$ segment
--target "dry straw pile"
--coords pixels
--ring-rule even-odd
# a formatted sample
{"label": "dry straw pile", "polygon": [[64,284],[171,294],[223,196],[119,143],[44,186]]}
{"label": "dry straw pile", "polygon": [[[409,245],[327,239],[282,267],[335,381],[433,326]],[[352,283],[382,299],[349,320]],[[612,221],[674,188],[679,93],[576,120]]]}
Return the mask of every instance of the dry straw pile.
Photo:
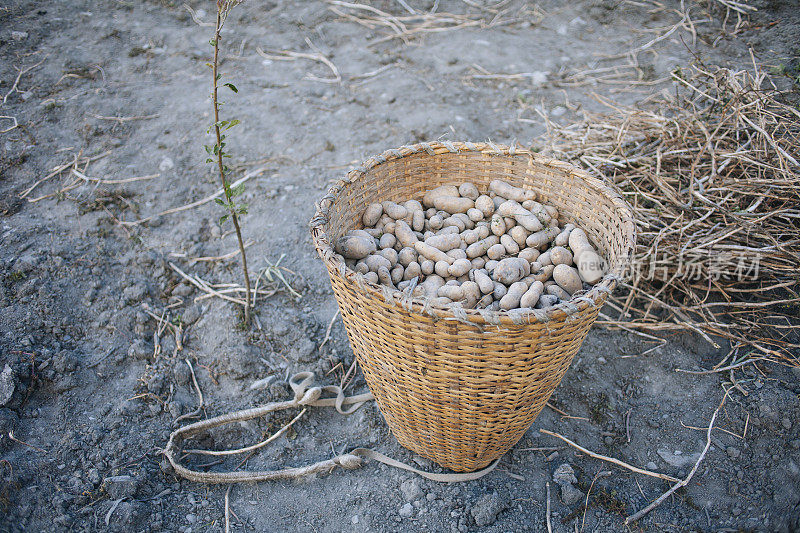
{"label": "dry straw pile", "polygon": [[800,366],[800,175],[797,150],[800,145],[800,112],[783,97],[762,70],[740,71],[697,65],[686,71],[674,71],[675,91],[662,93],[635,107],[621,106],[597,96],[612,112],[600,114],[586,113],[582,122],[564,127],[548,120],[548,148],[557,158],[576,160],[618,184],[635,211],[639,241],[628,293],[611,303],[620,316],[597,323],[653,332],[692,329],[713,343],[715,336],[730,340],[732,350],[717,367],[728,361],[763,358]]}

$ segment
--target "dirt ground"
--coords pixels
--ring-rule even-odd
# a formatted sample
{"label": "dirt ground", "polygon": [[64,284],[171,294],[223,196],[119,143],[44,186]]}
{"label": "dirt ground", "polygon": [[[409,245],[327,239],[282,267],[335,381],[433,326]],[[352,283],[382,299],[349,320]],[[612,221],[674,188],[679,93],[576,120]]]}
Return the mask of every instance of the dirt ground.
{"label": "dirt ground", "polygon": [[[203,418],[290,397],[285,377],[299,370],[314,370],[325,383],[338,383],[354,358],[340,320],[334,321],[329,341],[320,346],[337,308],[326,273],[311,244],[307,223],[331,179],[369,155],[407,143],[436,139],[531,143],[545,132],[538,111],[566,124],[581,108],[600,109],[593,92],[631,104],[670,87],[669,72],[697,58],[743,68],[754,58],[779,73],[797,69],[799,13],[794,2],[758,1],[748,24],[736,34],[720,2],[686,3],[697,35],[676,25],[682,18],[679,2],[593,0],[525,2],[436,1],[437,13],[458,13],[462,28],[384,40],[394,30],[385,26],[369,27],[347,16],[375,16],[357,8],[317,1],[249,2],[235,9],[226,26],[222,70],[240,91],[225,97],[224,117],[243,121],[229,138],[236,179],[250,173],[244,197],[251,210],[242,222],[254,273],[281,260],[297,299],[279,281],[260,285],[277,292],[258,302],[259,329],[243,330],[234,305],[200,293],[169,265],[213,283],[240,282],[237,259],[196,260],[223,256],[236,250],[235,236],[213,202],[167,215],[157,214],[209,196],[219,188],[203,152],[210,115],[208,59],[212,3],[162,1],[12,1],[0,9],[0,124],[0,144],[0,531],[220,531],[223,527],[225,486],[209,486],[178,479],[161,453],[177,417],[198,408],[187,360],[191,362],[204,397]],[[705,427],[731,381],[737,382],[718,418],[709,451],[691,483],[629,529],[648,531],[800,531],[800,372],[769,364],[743,367],[731,373],[695,375],[674,370],[712,368],[726,353],[688,335],[670,336],[666,345],[641,356],[652,344],[633,334],[594,328],[550,402],[570,417],[547,408],[493,473],[475,482],[441,485],[376,463],[300,481],[238,485],[230,493],[232,531],[546,531],[546,482],[550,481],[553,531],[622,531],[624,518],[665,492],[670,484],[593,459],[538,431],[542,428],[561,433],[593,451],[681,478],[686,476],[706,442]],[[304,465],[361,445],[436,471],[435,465],[399,447],[372,403],[346,419],[329,409],[313,409],[285,435],[247,461],[250,469]],[[240,424],[202,440],[204,447],[244,446],[283,426],[297,412],[287,411],[271,418]],[[334,75],[323,63],[306,59],[277,60],[275,50],[325,54],[340,72],[340,82],[317,81]],[[552,481],[555,469],[570,464],[577,481],[563,491]],[[371,5],[397,16],[410,16],[401,2],[382,0]],[[631,62],[626,53],[635,48],[640,70],[599,70]],[[409,7],[422,13],[432,10],[432,0],[406,0]],[[169,327],[148,312],[183,328],[180,347]],[[209,471],[238,465],[238,460],[219,465],[208,459]],[[57,167],[63,170],[19,197]],[[366,390],[360,374],[350,392]],[[119,224],[152,216],[144,225]]]}

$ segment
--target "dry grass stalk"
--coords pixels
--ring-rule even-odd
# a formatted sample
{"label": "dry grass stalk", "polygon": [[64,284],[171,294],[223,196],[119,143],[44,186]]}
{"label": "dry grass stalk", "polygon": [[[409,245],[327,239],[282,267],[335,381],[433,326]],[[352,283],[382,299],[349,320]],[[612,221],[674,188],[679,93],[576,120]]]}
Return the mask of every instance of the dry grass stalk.
{"label": "dry grass stalk", "polygon": [[693,330],[715,345],[713,337],[728,339],[734,352],[742,351],[787,364],[800,365],[800,323],[800,169],[796,152],[800,142],[800,111],[782,101],[782,97],[763,71],[755,66],[752,72],[696,65],[689,71],[674,71],[675,91],[652,98],[642,108],[619,105],[595,94],[595,98],[613,111],[606,114],[584,113],[584,121],[565,127],[544,117],[548,129],[546,150],[559,159],[576,161],[618,184],[636,212],[639,238],[634,268],[638,269],[627,294],[612,302],[619,312],[619,319],[601,321],[606,325],[649,331]]}

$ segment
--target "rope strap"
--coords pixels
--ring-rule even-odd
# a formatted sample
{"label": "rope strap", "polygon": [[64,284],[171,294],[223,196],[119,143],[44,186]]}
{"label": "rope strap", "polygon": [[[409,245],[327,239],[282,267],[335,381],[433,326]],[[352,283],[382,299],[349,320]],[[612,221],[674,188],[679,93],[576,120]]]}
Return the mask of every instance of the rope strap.
{"label": "rope strap", "polygon": [[[290,377],[289,384],[295,394],[292,400],[270,403],[260,407],[237,411],[190,424],[173,431],[163,452],[177,474],[192,481],[207,483],[239,483],[291,479],[321,473],[328,473],[339,467],[349,470],[359,468],[363,463],[362,459],[370,459],[417,474],[428,479],[439,482],[460,482],[476,480],[492,471],[498,463],[499,458],[485,468],[475,472],[452,474],[441,474],[422,471],[371,449],[357,448],[348,453],[302,467],[263,471],[221,472],[202,472],[185,467],[175,456],[182,441],[198,433],[216,427],[261,417],[272,412],[297,407],[304,407],[303,411],[282,429],[261,443],[241,449],[220,451],[186,450],[185,454],[229,455],[253,451],[280,437],[296,421],[306,412],[305,407],[334,407],[340,414],[349,415],[374,398],[371,392],[347,397],[340,386],[314,386],[315,377],[313,372],[300,372]],[[325,393],[335,396],[322,398]]]}

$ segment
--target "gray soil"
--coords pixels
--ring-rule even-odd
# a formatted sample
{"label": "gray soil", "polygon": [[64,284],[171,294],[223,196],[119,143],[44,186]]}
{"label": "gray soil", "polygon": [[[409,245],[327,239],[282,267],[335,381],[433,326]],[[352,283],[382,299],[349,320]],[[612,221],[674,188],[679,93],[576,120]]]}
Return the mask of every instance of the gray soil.
{"label": "gray soil", "polygon": [[[249,2],[235,9],[226,26],[222,70],[240,94],[226,94],[223,115],[243,122],[229,137],[237,177],[263,167],[247,184],[244,232],[254,272],[281,259],[299,300],[273,282],[276,293],[257,304],[258,327],[243,331],[234,304],[206,297],[176,274],[169,263],[213,283],[240,282],[237,259],[192,262],[192,258],[220,256],[236,250],[235,236],[213,202],[132,227],[118,225],[206,197],[218,188],[202,147],[210,118],[208,56],[212,28],[197,24],[180,2],[59,0],[51,2],[13,1],[0,7],[0,98],[9,93],[0,115],[14,117],[20,126],[0,135],[0,479],[0,531],[221,531],[226,486],[207,486],[177,478],[160,453],[178,416],[198,407],[186,360],[192,361],[205,399],[203,418],[288,397],[287,374],[313,369],[324,383],[337,383],[354,358],[340,320],[333,324],[330,341],[319,347],[337,308],[326,273],[311,244],[307,223],[330,181],[370,154],[416,141],[440,139],[529,143],[545,131],[537,109],[564,123],[574,119],[579,108],[601,109],[592,91],[631,104],[672,85],[662,79],[697,56],[710,63],[747,67],[750,44],[759,63],[796,70],[799,13],[794,2],[760,1],[748,27],[736,35],[719,27],[725,12],[716,6],[709,22],[705,3],[691,7],[698,38],[681,28],[637,55],[649,84],[590,83],[566,87],[567,76],[580,70],[627,63],[625,58],[598,61],[649,42],[678,22],[678,4],[603,0],[504,2],[497,21],[491,3],[442,0],[437,11],[471,15],[483,25],[381,42],[389,28],[369,28],[343,18],[321,1]],[[376,463],[309,479],[234,486],[230,495],[233,531],[546,531],[546,482],[550,481],[553,531],[621,531],[624,518],[662,494],[670,485],[589,457],[538,431],[540,427],[568,436],[590,450],[678,477],[686,476],[706,442],[704,428],[731,381],[731,374],[691,375],[674,370],[710,368],[727,353],[689,336],[674,335],[662,348],[637,356],[654,345],[633,334],[594,328],[550,402],[572,418],[547,408],[492,474],[468,484],[438,484]],[[650,531],[796,530],[800,528],[800,374],[776,364],[735,370],[737,384],[717,420],[710,449],[692,481],[630,529]],[[361,445],[436,471],[437,467],[399,447],[373,403],[346,419],[330,409],[313,409],[291,431],[248,461],[249,470],[305,465]],[[217,448],[249,445],[285,424],[297,412],[287,411],[204,437],[199,444]],[[109,152],[78,171],[107,180],[158,174],[156,178],[113,184],[82,182],[70,191],[58,192],[75,179],[67,171],[42,183],[24,201],[18,196],[58,165]],[[256,49],[310,51],[306,37],[334,62],[343,78],[334,85],[304,78],[331,75],[320,62],[266,60]],[[183,349],[144,309],[183,325]],[[477,65],[493,73],[532,73],[518,79],[476,79]],[[566,463],[574,470],[575,482],[554,484],[553,472]],[[200,21],[211,21],[212,2],[189,1]],[[381,0],[372,4],[397,16],[407,14],[399,2]],[[416,10],[430,10],[433,1],[407,0]],[[237,467],[235,461],[203,467],[211,471]],[[251,391],[253,382],[272,376],[269,386]],[[21,76],[12,92],[18,69],[41,63]],[[366,390],[360,374],[350,392]],[[0,130],[13,125],[12,119],[0,118]],[[111,121],[100,117],[145,117]]]}

